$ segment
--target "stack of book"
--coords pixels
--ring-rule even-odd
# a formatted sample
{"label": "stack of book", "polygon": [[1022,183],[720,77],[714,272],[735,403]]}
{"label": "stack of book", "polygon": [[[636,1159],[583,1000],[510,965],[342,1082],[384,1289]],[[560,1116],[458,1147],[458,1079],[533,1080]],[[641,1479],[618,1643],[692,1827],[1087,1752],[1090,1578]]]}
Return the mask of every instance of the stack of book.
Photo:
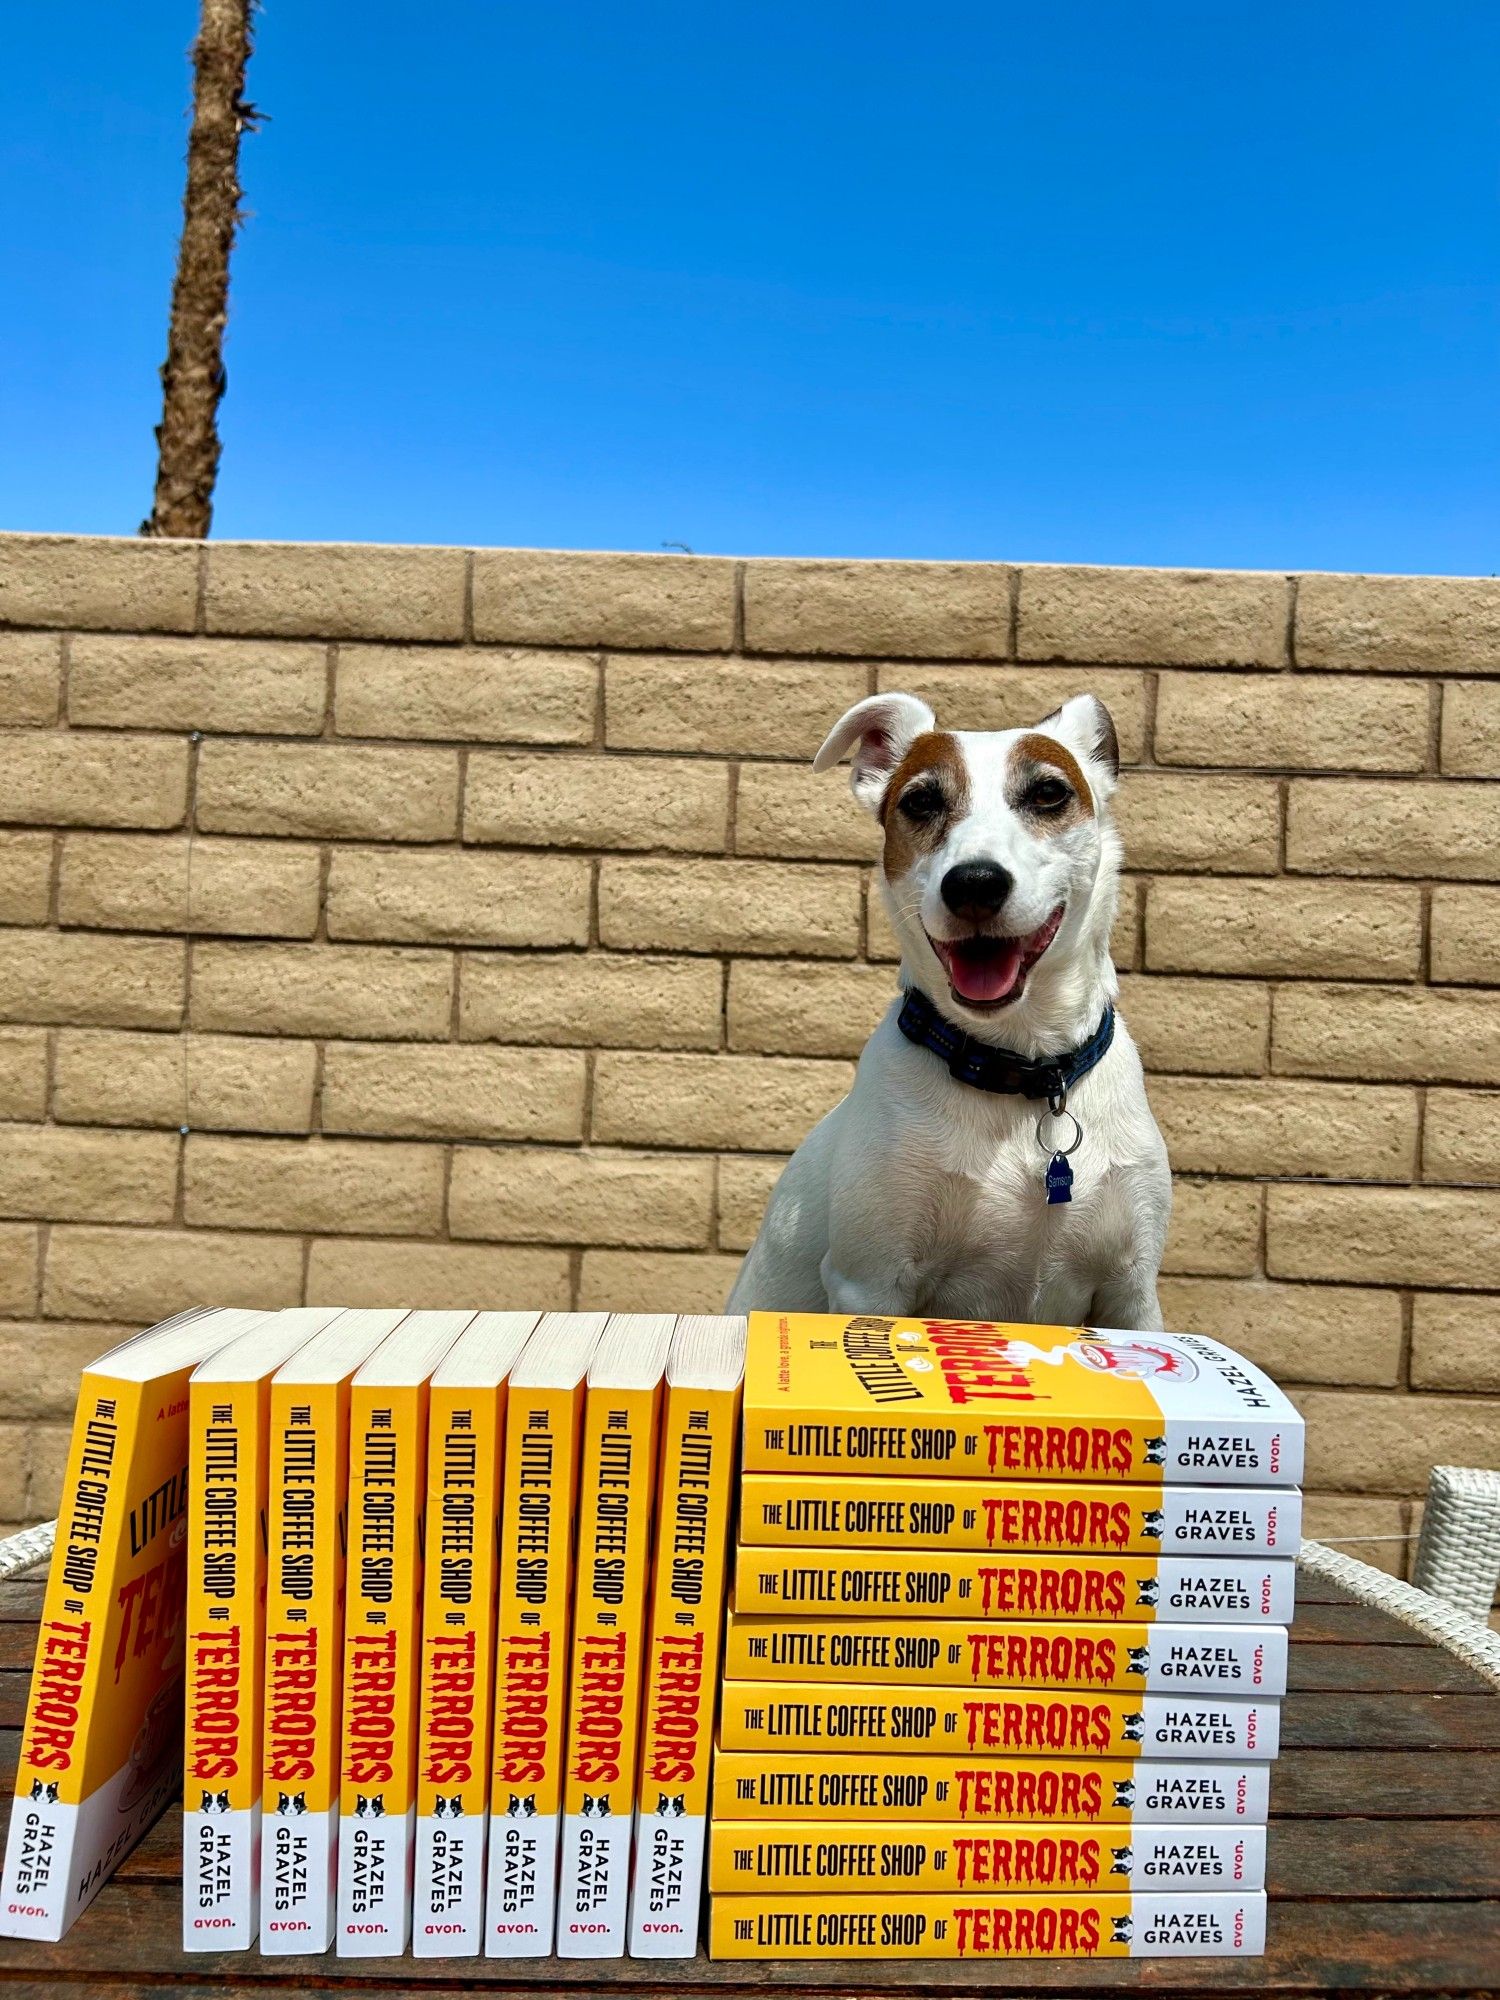
{"label": "stack of book", "polygon": [[1269,1379],[1210,1339],[858,1316],[763,1315],[751,1319],[733,1604],[729,1620],[710,1840],[711,1954],[723,1958],[1255,1955],[1263,1951],[1268,1770],[1276,1753],[1300,1528],[1301,1420]]}
{"label": "stack of book", "polygon": [[[861,1316],[753,1314],[737,1318],[313,1308],[188,1312],[123,1344],[83,1374],[22,1742],[0,1899],[0,1933],[60,1938],[182,1785],[183,1948],[384,1957],[693,1957],[707,1874],[712,1954],[738,1958],[1194,1954],[1261,1950],[1268,1762],[1275,1755],[1298,1534],[1302,1423],[1265,1376],[1211,1340]],[[732,1514],[739,1507],[732,1609],[725,1621]]]}
{"label": "stack of book", "polygon": [[743,1318],[339,1309],[188,1312],[100,1358],[82,1381],[21,1751],[0,1902],[0,1933],[57,1940],[183,1785],[183,1948],[425,1956],[692,1956],[697,1947],[745,1325]]}

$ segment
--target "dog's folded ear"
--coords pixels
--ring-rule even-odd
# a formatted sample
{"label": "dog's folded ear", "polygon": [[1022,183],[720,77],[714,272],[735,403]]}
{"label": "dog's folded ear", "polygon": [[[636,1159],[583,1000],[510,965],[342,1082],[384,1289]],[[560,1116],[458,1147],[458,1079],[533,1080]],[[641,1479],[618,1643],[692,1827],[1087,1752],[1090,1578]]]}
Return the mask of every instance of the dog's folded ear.
{"label": "dog's folded ear", "polygon": [[935,715],[923,701],[905,693],[889,693],[867,698],[848,710],[830,732],[813,760],[813,771],[821,773],[838,763],[852,748],[854,753],[850,786],[855,798],[873,813],[878,812],[888,781],[917,737],[935,728]]}
{"label": "dog's folded ear", "polygon": [[1071,698],[1036,725],[1039,731],[1066,745],[1085,768],[1091,785],[1101,802],[1108,799],[1116,788],[1120,765],[1117,734],[1109,709],[1093,694],[1081,694]]}

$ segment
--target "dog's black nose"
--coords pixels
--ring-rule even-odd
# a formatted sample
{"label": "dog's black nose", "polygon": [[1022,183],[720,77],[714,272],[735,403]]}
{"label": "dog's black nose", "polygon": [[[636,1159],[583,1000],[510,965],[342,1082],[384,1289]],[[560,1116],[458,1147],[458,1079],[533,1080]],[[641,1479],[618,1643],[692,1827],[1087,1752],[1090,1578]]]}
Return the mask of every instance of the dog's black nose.
{"label": "dog's black nose", "polygon": [[957,916],[979,922],[998,913],[1013,887],[1013,877],[995,862],[981,861],[959,864],[948,870],[942,879],[940,892],[945,905]]}

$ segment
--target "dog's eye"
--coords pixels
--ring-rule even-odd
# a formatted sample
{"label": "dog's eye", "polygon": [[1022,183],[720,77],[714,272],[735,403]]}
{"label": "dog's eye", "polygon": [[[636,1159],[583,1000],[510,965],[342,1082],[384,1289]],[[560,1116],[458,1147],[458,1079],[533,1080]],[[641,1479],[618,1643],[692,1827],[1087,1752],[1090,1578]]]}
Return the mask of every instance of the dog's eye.
{"label": "dog's eye", "polygon": [[898,809],[906,818],[915,824],[921,824],[931,821],[943,810],[944,802],[942,791],[936,785],[925,785],[911,788],[903,794],[898,802]]}
{"label": "dog's eye", "polygon": [[1060,811],[1072,799],[1072,792],[1066,783],[1057,777],[1041,777],[1028,788],[1026,796],[1027,803],[1039,811],[1050,813]]}

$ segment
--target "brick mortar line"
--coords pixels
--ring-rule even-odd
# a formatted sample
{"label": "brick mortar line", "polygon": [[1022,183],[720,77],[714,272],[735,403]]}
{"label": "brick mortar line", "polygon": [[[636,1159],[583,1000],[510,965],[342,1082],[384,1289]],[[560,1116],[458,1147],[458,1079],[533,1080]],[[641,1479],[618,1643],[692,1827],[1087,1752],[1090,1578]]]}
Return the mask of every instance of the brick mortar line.
{"label": "brick mortar line", "polygon": [[[180,742],[195,733],[229,748],[375,751],[418,759],[477,752],[516,758],[581,760],[596,757],[688,764],[726,764],[736,760],[760,767],[810,771],[817,744],[781,752],[762,743],[683,745],[667,742],[623,743],[607,739],[607,694],[600,722],[589,739],[429,734],[343,733],[322,724],[304,729],[275,731],[253,725],[201,728],[190,722],[93,723],[17,726],[7,739],[15,748],[42,741]],[[1121,762],[1122,790],[1136,777],[1215,781],[1252,777],[1311,783],[1345,782],[1410,786],[1436,793],[1459,786],[1486,788],[1500,784],[1500,772],[1450,771],[1428,763],[1375,765],[1229,761],[1213,764],[1189,758],[1163,758],[1145,743],[1142,757]],[[818,735],[820,721],[813,721],[808,736]],[[1146,676],[1159,686],[1160,675]]]}
{"label": "brick mortar line", "polygon": [[[50,625],[0,621],[0,631],[47,638],[58,634],[121,642],[143,650],[157,643],[185,647],[197,639],[241,647],[343,645],[387,651],[483,652],[557,656],[593,655],[630,661],[653,659],[720,660],[758,666],[779,664],[836,668],[867,661],[878,668],[1007,669],[1080,674],[1158,671],[1183,676],[1217,675],[1262,680],[1294,676],[1300,684],[1314,677],[1331,682],[1474,681],[1481,685],[1500,679],[1500,669],[1457,660],[1430,667],[1378,665],[1334,666],[1300,663],[1166,661],[1156,657],[1094,659],[1060,655],[1029,657],[1016,649],[986,657],[968,653],[886,653],[868,644],[851,644],[842,650],[736,648],[733,638],[725,645],[693,646],[669,639],[627,644],[591,636],[568,638],[414,636],[408,633],[354,633],[334,630],[270,631],[140,631],[62,621]],[[1012,569],[1019,590],[1025,569]]]}

